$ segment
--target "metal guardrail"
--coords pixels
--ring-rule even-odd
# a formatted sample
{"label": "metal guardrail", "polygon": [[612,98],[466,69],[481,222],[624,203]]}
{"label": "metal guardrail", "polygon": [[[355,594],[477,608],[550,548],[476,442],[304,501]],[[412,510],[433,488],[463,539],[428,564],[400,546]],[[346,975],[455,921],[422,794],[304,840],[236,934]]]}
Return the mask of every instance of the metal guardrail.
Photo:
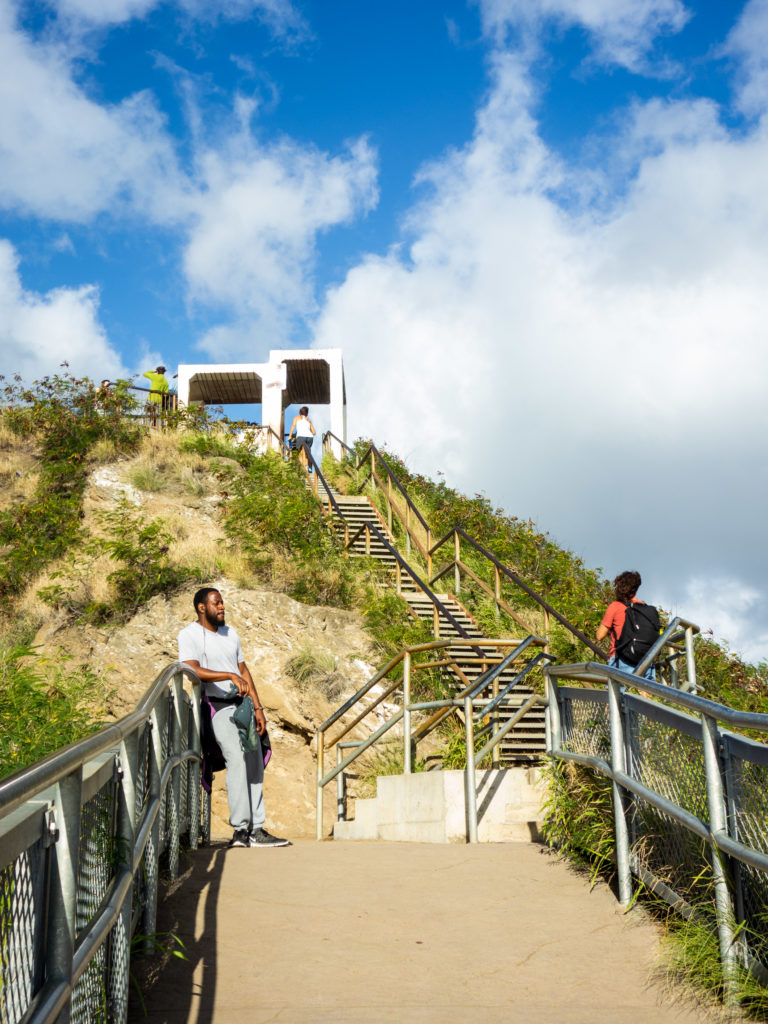
{"label": "metal guardrail", "polygon": [[[450,654],[455,641],[440,640],[404,648],[384,666],[317,729],[316,837],[322,840],[324,787],[337,779],[337,820],[343,819],[346,800],[344,770],[402,721],[403,773],[410,774],[413,770],[417,743],[451,714],[463,711],[466,746],[465,783],[469,843],[478,842],[478,820],[475,769],[498,745],[511,729],[535,706],[544,704],[546,699],[535,693],[519,706],[511,703],[510,692],[536,667],[553,658],[542,651],[521,667],[513,679],[499,693],[497,681],[502,672],[520,659],[531,646],[543,647],[546,641],[530,634],[526,639],[483,640],[483,645],[498,650],[513,648],[505,655],[485,656],[481,659]],[[437,668],[452,667],[466,682],[465,688],[453,697],[440,700],[411,702],[412,672]],[[401,706],[369,735],[361,739],[341,742],[387,699],[394,696],[399,689],[402,697]],[[385,688],[330,740],[325,739],[327,731],[351,711],[401,663],[402,675]],[[479,752],[475,752],[476,722],[484,718],[489,720],[484,729],[491,736]],[[483,661],[483,672],[471,682],[462,669],[470,661]],[[444,656],[439,661],[414,663],[414,655],[443,651]],[[337,765],[326,772],[324,754],[335,745],[337,752]],[[498,711],[514,706],[514,715],[500,726]],[[430,717],[413,729],[412,715],[432,711]],[[491,687],[491,696],[480,696]]]}
{"label": "metal guardrail", "polygon": [[[543,668],[547,689],[547,752],[553,757],[582,764],[611,780],[620,900],[625,906],[631,902],[633,875],[683,913],[692,914],[698,898],[714,902],[722,965],[727,986],[738,961],[768,983],[768,747],[721,728],[721,723],[737,728],[768,731],[768,714],[741,712],[698,696],[593,662]],[[562,685],[565,681],[602,685],[601,690]]]}
{"label": "metal guardrail", "polygon": [[[188,832],[191,848],[197,847],[201,832],[200,737],[200,680],[190,667],[176,663],[161,672],[132,713],[115,724],[0,782],[0,1020],[5,1024],[42,1024],[54,1021],[107,1021],[123,1024],[127,1015],[131,938],[138,926],[143,937],[155,934],[160,854],[167,850],[169,875],[178,876],[180,836]],[[191,696],[183,691],[184,676],[191,683]],[[211,805],[206,801],[204,829]]]}

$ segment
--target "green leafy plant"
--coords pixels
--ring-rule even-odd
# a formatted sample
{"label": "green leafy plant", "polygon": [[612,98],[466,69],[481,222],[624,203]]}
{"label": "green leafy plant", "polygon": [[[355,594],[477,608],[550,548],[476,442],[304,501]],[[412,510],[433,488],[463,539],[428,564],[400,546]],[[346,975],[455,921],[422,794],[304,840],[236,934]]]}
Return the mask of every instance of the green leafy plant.
{"label": "green leafy plant", "polygon": [[92,708],[104,708],[106,697],[103,681],[94,673],[86,668],[70,666],[64,657],[52,664],[43,664],[32,647],[0,640],[0,776],[5,776],[39,760],[58,749],[83,737],[100,727]]}

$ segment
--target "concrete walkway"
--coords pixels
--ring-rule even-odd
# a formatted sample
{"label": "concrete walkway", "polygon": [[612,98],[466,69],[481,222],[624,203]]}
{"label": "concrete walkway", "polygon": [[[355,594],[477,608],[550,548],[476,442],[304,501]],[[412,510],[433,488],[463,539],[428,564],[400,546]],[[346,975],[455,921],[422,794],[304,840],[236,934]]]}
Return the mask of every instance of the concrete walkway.
{"label": "concrete walkway", "polygon": [[702,1012],[664,995],[649,979],[657,953],[657,933],[638,911],[624,916],[607,886],[590,891],[586,880],[541,847],[532,844],[444,845],[299,841],[292,848],[263,850],[208,848],[191,855],[191,869],[161,906],[158,930],[176,932],[186,945],[188,961],[171,958],[154,984],[145,981],[146,1018],[134,999],[131,1020],[156,1024],[262,1024],[324,1024],[414,1022],[477,1024],[659,1024],[701,1021]]}

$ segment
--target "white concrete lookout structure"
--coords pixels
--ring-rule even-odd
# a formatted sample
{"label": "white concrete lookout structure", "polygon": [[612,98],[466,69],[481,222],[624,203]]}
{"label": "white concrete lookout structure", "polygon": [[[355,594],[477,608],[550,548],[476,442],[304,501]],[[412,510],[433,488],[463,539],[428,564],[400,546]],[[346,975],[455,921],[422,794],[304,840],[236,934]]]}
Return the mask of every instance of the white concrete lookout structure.
{"label": "white concrete lookout structure", "polygon": [[[341,349],[299,350],[270,350],[268,363],[183,364],[178,367],[178,392],[180,405],[195,403],[218,405],[254,403],[262,405],[262,425],[271,428],[281,440],[285,432],[285,408],[294,405],[330,405],[330,431],[346,444],[346,392]],[[339,458],[342,450],[339,442],[332,438],[332,449]]]}

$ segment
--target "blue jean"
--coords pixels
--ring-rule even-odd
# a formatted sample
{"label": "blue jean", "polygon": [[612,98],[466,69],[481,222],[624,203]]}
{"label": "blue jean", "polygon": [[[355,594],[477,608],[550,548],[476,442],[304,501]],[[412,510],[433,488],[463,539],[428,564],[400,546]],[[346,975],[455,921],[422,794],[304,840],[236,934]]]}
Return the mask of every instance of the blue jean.
{"label": "blue jean", "polygon": [[[634,674],[636,666],[630,665],[614,655],[611,659],[609,663],[611,666],[616,667],[623,671]],[[651,664],[643,675],[643,677],[652,681],[655,681],[655,670],[653,664]]]}

